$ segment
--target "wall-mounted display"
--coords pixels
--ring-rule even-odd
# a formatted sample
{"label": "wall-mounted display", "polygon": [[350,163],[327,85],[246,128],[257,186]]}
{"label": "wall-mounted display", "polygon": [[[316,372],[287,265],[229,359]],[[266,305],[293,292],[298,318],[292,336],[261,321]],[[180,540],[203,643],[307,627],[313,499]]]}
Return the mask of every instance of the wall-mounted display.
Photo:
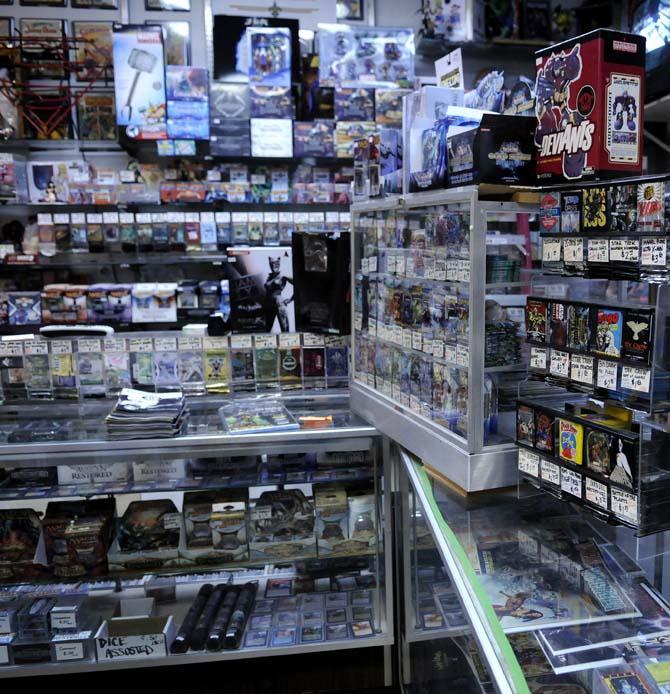
{"label": "wall-mounted display", "polygon": [[163,28],[163,35],[166,65],[190,65],[191,42],[190,29],[190,22],[182,21],[159,21],[155,22]]}
{"label": "wall-mounted display", "polygon": [[[111,79],[113,73],[112,64],[112,22],[86,22],[76,21],[71,24],[75,43],[75,59],[77,63],[76,78],[82,81],[88,81],[92,79]],[[107,68],[102,75],[97,72],[101,66]]]}

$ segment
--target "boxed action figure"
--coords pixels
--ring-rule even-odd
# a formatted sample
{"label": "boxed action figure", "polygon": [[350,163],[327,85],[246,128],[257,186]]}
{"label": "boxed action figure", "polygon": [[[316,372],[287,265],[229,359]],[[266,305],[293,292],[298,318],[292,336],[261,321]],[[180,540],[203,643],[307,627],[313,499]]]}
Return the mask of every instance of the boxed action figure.
{"label": "boxed action figure", "polygon": [[370,121],[374,120],[375,107],[374,96],[374,90],[370,88],[335,87],[335,118],[339,121]]}
{"label": "boxed action figure", "polygon": [[306,156],[329,157],[335,157],[334,144],[334,130],[335,126],[334,121],[330,120],[321,119],[308,122],[294,122],[294,156],[299,157]]}
{"label": "boxed action figure", "polygon": [[285,118],[292,119],[295,115],[292,95],[290,87],[278,86],[251,86],[250,92],[251,96],[250,111],[252,118]]}
{"label": "boxed action figure", "polygon": [[537,120],[535,143],[538,150],[537,170],[540,181],[588,179],[640,174],[642,167],[642,144],[645,73],[645,37],[636,35],[600,29],[536,52],[536,110]]}

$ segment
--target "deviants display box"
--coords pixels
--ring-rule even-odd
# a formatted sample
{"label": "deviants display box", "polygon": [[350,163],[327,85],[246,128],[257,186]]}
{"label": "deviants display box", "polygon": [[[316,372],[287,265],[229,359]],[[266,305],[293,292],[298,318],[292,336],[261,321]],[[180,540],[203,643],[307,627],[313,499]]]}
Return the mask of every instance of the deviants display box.
{"label": "deviants display box", "polygon": [[537,172],[540,182],[571,180],[589,180],[639,174],[642,168],[642,143],[645,78],[645,38],[632,34],[599,29],[536,52],[536,108],[537,122],[535,142],[538,151]]}

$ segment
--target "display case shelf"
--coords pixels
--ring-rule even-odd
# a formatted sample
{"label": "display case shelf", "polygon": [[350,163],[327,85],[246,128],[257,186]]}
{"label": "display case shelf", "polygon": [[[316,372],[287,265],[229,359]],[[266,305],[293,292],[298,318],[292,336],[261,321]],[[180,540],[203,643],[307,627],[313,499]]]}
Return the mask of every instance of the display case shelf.
{"label": "display case shelf", "polygon": [[[519,309],[512,310],[512,302],[488,316],[487,293],[503,288],[516,298],[531,289],[530,256],[530,227],[536,223],[538,209],[525,188],[485,185],[423,192],[379,200],[365,201],[352,205],[353,311],[352,321],[354,326],[352,407],[369,421],[468,492],[515,484],[513,433],[507,404],[498,405],[498,397],[503,394],[502,374],[526,371],[521,356]],[[486,283],[488,269],[494,281]]]}

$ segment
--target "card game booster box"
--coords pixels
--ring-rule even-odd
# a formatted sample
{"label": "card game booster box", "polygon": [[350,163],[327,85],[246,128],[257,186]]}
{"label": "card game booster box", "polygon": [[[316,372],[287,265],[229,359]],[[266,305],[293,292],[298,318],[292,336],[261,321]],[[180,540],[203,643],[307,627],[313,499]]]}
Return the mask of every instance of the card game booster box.
{"label": "card game booster box", "polygon": [[537,176],[540,182],[556,182],[566,180],[589,180],[642,173],[642,143],[645,76],[645,38],[634,34],[599,29],[536,52],[536,117]]}

